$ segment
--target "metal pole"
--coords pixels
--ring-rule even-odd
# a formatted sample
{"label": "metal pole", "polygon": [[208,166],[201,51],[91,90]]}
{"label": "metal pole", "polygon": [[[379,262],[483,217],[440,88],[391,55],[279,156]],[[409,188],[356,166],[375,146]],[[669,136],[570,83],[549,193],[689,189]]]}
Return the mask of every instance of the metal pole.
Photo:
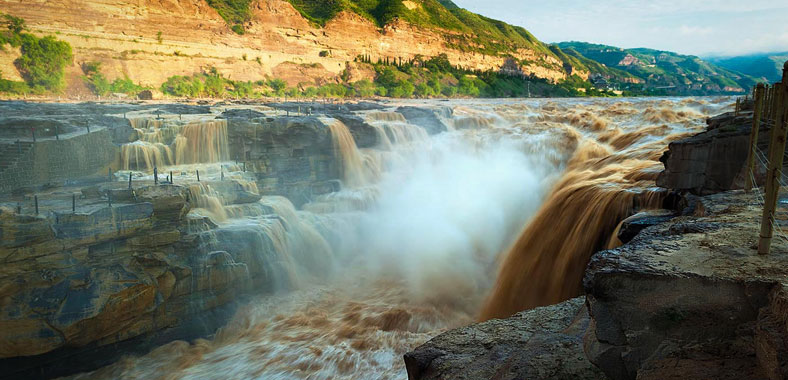
{"label": "metal pole", "polygon": [[154,167],[154,184],[158,184],[158,172],[157,167]]}
{"label": "metal pole", "polygon": [[786,142],[788,127],[785,122],[785,112],[787,108],[785,103],[788,99],[786,92],[788,88],[788,62],[786,62],[783,69],[783,82],[775,85],[775,97],[777,101],[775,113],[775,125],[773,126],[769,152],[769,168],[766,187],[764,210],[762,218],[761,229],[758,252],[761,255],[769,254],[773,236],[773,232],[774,215],[778,198],[778,194],[780,187],[779,181],[782,174],[782,167]]}
{"label": "metal pole", "polygon": [[759,83],[755,89],[754,105],[754,109],[752,127],[750,135],[750,143],[746,167],[747,173],[745,173],[745,191],[750,191],[754,184],[753,184],[755,157],[761,118],[763,94],[765,88],[763,83]]}
{"label": "metal pole", "polygon": [[72,213],[75,213],[76,205],[76,194],[73,194],[72,192]]}
{"label": "metal pole", "polygon": [[35,215],[38,215],[39,213],[38,195],[34,195],[34,199]]}
{"label": "metal pole", "polygon": [[129,176],[128,184],[130,191],[132,188],[132,174],[130,171]]}
{"label": "metal pole", "polygon": [[197,181],[200,182],[200,179],[199,170],[196,170]]}
{"label": "metal pole", "polygon": [[170,183],[174,183],[174,178],[173,173],[174,172],[170,171]]}

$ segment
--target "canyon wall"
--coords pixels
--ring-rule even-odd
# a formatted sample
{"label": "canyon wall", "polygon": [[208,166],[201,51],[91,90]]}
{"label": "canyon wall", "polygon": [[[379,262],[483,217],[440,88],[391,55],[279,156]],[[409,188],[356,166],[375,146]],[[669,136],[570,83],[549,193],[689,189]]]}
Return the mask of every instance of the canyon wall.
{"label": "canyon wall", "polygon": [[[74,50],[74,64],[67,69],[70,94],[89,94],[81,80],[80,63],[99,61],[109,79],[127,77],[143,85],[157,87],[172,75],[190,75],[212,66],[229,78],[237,80],[258,80],[270,76],[284,78],[291,86],[303,82],[320,84],[336,81],[339,74],[348,68],[355,80],[372,77],[374,73],[368,65],[353,63],[354,59],[361,54],[369,55],[373,61],[384,57],[409,59],[418,55],[430,57],[445,53],[453,64],[481,70],[500,69],[506,58],[452,48],[447,41],[447,36],[454,32],[422,28],[397,20],[381,29],[370,21],[354,13],[342,12],[323,27],[313,26],[285,0],[260,0],[252,4],[252,21],[245,25],[246,33],[242,35],[234,34],[216,11],[203,0],[93,0],[89,1],[65,0],[39,1],[8,0],[0,3],[0,11],[25,19],[31,31],[40,35],[52,35],[70,43]],[[554,55],[521,49],[511,53],[512,57],[531,63],[521,68],[524,73],[554,81],[567,77],[561,62]],[[7,49],[0,52],[0,68],[5,78],[16,78],[20,75],[12,63],[18,51]]]}

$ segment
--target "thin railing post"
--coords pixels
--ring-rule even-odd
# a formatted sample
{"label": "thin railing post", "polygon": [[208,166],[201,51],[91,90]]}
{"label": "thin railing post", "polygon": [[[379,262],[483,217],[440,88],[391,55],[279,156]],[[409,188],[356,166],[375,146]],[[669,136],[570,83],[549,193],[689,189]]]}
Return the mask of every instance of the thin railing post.
{"label": "thin railing post", "polygon": [[763,83],[759,83],[755,89],[754,101],[753,102],[754,107],[752,127],[750,135],[750,142],[745,177],[746,184],[745,185],[745,191],[750,191],[755,184],[753,183],[755,158],[757,144],[760,125],[760,120],[762,109],[762,103],[763,93],[765,88]]}
{"label": "thin railing post", "polygon": [[787,61],[783,69],[783,82],[775,85],[775,92],[776,106],[774,111],[775,117],[775,123],[772,130],[769,152],[769,167],[765,192],[765,198],[758,252],[761,255],[769,254],[771,246],[774,230],[774,218],[778,197],[782,172],[782,167],[788,130],[788,126],[785,121],[785,112],[788,108],[785,103],[788,99],[788,95],[786,92],[788,86],[788,62]]}

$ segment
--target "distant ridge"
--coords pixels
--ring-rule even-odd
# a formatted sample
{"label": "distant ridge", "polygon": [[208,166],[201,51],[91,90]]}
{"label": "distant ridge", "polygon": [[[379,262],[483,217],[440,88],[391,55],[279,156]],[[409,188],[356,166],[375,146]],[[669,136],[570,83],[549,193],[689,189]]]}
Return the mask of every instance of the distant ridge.
{"label": "distant ridge", "polygon": [[756,54],[728,57],[715,57],[707,58],[708,61],[731,70],[738,71],[757,78],[761,78],[770,82],[778,81],[781,79],[783,63],[788,60],[788,51],[784,52],[777,52]]}
{"label": "distant ridge", "polygon": [[741,92],[755,84],[757,80],[752,76],[713,63],[707,62],[696,56],[678,54],[673,52],[644,48],[625,49],[613,46],[572,41],[559,43],[559,47],[575,55],[579,54],[605,66],[604,68],[595,67],[591,70],[593,74],[610,75],[608,69],[613,68],[626,72],[641,81],[647,86],[655,88],[675,88],[677,92],[693,94],[702,93],[733,92]]}

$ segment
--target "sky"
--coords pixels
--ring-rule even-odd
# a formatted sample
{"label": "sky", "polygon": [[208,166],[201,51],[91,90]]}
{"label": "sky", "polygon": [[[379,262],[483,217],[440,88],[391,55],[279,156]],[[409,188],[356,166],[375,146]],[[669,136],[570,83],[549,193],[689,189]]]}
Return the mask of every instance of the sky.
{"label": "sky", "polygon": [[625,48],[645,47],[707,57],[712,56],[729,56],[755,53],[788,51],[788,0],[541,0],[453,0],[457,5],[479,14],[524,27],[541,40],[548,43],[574,40],[612,45]]}

